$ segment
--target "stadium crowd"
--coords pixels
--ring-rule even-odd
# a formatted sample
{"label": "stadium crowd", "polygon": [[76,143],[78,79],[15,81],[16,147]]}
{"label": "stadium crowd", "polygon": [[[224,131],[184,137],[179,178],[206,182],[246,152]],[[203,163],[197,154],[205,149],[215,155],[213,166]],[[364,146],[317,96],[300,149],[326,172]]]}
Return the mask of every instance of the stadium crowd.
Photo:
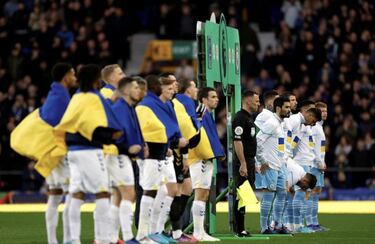
{"label": "stadium crowd", "polygon": [[[216,1],[183,1],[176,3],[172,1],[119,1],[111,0],[33,1],[9,0],[0,2],[0,170],[27,170],[28,161],[11,150],[9,146],[9,134],[24,117],[43,103],[51,83],[50,69],[57,62],[69,62],[76,67],[91,61],[102,66],[112,63],[118,63],[125,68],[129,55],[129,42],[133,33],[141,31],[153,31],[159,38],[174,39],[194,39],[196,21],[206,19],[210,12],[224,12],[229,24],[240,29],[242,52],[242,83],[244,88],[250,88],[261,93],[274,88],[280,93],[287,90],[292,91],[299,101],[307,98],[328,103],[329,114],[325,130],[328,140],[326,161],[328,169],[336,169],[329,173],[326,184],[338,188],[348,188],[368,185],[374,188],[375,168],[375,145],[374,140],[375,122],[374,84],[375,72],[375,6],[371,1],[359,0],[352,1],[314,0],[299,1],[295,0],[285,1],[281,4],[277,1]],[[260,59],[260,46],[256,32],[270,30],[275,33],[277,40],[277,47],[267,47]],[[17,183],[0,176],[0,189],[21,188]],[[363,167],[373,169],[360,174],[351,173],[345,169]],[[219,128],[226,122],[223,115],[219,121]],[[258,24],[258,31],[253,28],[254,24]],[[222,111],[218,110],[217,114],[222,115]]]}

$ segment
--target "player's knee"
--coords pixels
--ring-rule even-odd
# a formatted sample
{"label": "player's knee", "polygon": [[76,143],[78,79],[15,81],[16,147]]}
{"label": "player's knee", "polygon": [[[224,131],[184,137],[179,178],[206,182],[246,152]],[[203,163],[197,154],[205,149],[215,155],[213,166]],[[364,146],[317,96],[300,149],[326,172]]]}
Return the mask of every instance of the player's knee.
{"label": "player's knee", "polygon": [[63,194],[63,190],[61,189],[50,189],[48,192],[49,195],[62,195]]}
{"label": "player's knee", "polygon": [[154,198],[156,197],[157,191],[155,190],[144,190],[143,193],[144,196],[148,196]]}
{"label": "player's knee", "polygon": [[72,197],[77,199],[84,200],[85,198],[85,194],[82,192],[76,192],[72,194]]}
{"label": "player's knee", "polygon": [[110,197],[110,193],[108,192],[100,192],[95,194],[97,200],[98,199],[105,198],[109,198]]}
{"label": "player's knee", "polygon": [[171,197],[175,197],[177,195],[178,191],[178,187],[176,183],[171,183],[173,184],[167,184],[168,194]]}

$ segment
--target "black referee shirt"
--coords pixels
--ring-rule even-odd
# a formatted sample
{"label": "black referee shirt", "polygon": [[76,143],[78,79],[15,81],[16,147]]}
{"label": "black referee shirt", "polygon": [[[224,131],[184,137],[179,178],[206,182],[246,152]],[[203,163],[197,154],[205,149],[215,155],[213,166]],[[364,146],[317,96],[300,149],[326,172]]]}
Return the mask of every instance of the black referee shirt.
{"label": "black referee shirt", "polygon": [[243,145],[245,158],[254,157],[255,157],[257,144],[256,143],[256,126],[250,113],[243,109],[242,109],[238,112],[237,112],[233,120],[232,125],[233,140],[235,141],[237,140],[241,140]]}

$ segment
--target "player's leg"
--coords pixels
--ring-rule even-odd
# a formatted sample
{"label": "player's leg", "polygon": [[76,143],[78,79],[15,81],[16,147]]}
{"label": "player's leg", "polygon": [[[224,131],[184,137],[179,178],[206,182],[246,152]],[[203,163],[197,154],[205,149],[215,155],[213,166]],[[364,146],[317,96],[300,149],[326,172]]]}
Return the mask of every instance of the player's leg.
{"label": "player's leg", "polygon": [[146,238],[150,233],[149,231],[151,219],[151,214],[153,206],[155,195],[156,197],[157,190],[161,182],[162,172],[162,167],[163,161],[150,159],[145,159],[143,165],[140,169],[143,172],[140,172],[140,181],[142,185],[143,190],[143,194],[141,199],[140,208],[138,228],[136,239],[140,241]]}
{"label": "player's leg", "polygon": [[81,220],[80,216],[81,212],[80,210],[83,203],[84,203],[84,199],[85,195],[83,191],[82,185],[82,176],[81,171],[79,151],[69,151],[68,156],[70,175],[70,180],[69,191],[72,197],[71,198],[69,210],[69,227],[72,244],[77,244],[81,243],[80,241],[81,227]]}
{"label": "player's leg", "polygon": [[[106,163],[104,159],[104,155],[102,150],[91,150],[88,152],[86,152],[87,157],[85,161],[86,165],[86,170],[84,173],[84,184],[87,192],[94,193],[96,197],[95,203],[96,205],[94,212],[94,224],[95,240],[97,244],[106,243],[110,242],[109,231],[109,214],[110,204],[109,199],[110,195],[109,190],[109,177]],[[90,170],[87,169],[90,167]]]}
{"label": "player's leg", "polygon": [[206,204],[208,200],[209,194],[209,190],[211,186],[212,177],[213,171],[213,163],[210,161],[203,162],[201,161],[191,165],[189,169],[191,175],[192,185],[195,192],[195,198],[193,202],[192,209],[194,230],[193,234],[194,238],[200,241],[219,241],[219,239],[209,236],[206,232],[204,228],[204,220],[205,216]]}
{"label": "player's leg", "polygon": [[135,199],[134,176],[132,164],[130,160],[127,156],[121,155],[119,159],[120,164],[119,171],[119,176],[122,176],[123,182],[116,180],[118,189],[120,193],[121,198],[121,202],[119,208],[119,218],[121,225],[122,233],[122,237],[124,241],[135,241],[134,236],[132,230],[133,217],[132,204]]}
{"label": "player's leg", "polygon": [[[58,206],[60,203],[62,199],[62,195],[63,191],[61,188],[52,188],[51,189],[52,185],[49,185],[48,197],[47,206],[45,214],[46,227],[47,233],[48,244],[56,244],[58,243],[56,235],[56,227],[57,229],[59,215],[58,210]],[[48,178],[52,177],[52,175],[51,174]]]}
{"label": "player's leg", "polygon": [[64,160],[62,167],[62,183],[63,181],[62,188],[65,195],[65,201],[63,213],[63,243],[70,243],[71,241],[70,231],[69,216],[69,212],[71,200],[71,195],[69,192],[69,182],[70,177],[69,166],[67,157],[65,157]]}
{"label": "player's leg", "polygon": [[192,239],[192,237],[187,235],[183,234],[182,229],[182,225],[181,218],[184,212],[192,192],[192,185],[190,175],[190,173],[187,178],[186,177],[180,185],[179,183],[178,195],[180,196],[175,197],[171,207],[170,217],[172,226],[172,234],[174,239],[180,239],[178,238],[186,239]]}
{"label": "player's leg", "polygon": [[284,228],[283,221],[283,217],[285,208],[287,192],[286,189],[286,171],[284,167],[279,171],[278,170],[278,175],[276,189],[276,193],[274,207],[274,211],[275,231],[280,234],[288,234],[289,232]]}
{"label": "player's leg", "polygon": [[106,163],[108,172],[109,174],[110,184],[112,187],[112,192],[110,201],[109,218],[109,236],[112,244],[113,243],[118,243],[120,225],[119,212],[119,208],[121,200],[121,196],[119,191],[116,186],[115,183],[113,176],[120,170],[118,156],[116,155],[106,155],[105,158]]}
{"label": "player's leg", "polygon": [[263,193],[260,209],[260,217],[261,233],[268,234],[274,233],[270,230],[269,225],[270,216],[272,215],[272,207],[273,203],[276,193],[277,174],[276,170],[270,168],[265,171],[265,172],[261,177],[263,176],[264,183],[261,185],[265,186]]}
{"label": "player's leg", "polygon": [[168,196],[168,191],[167,187],[165,183],[162,183],[157,191],[154,201],[151,214],[151,218],[150,229],[151,233],[158,233],[160,228],[158,226],[158,222],[164,203],[164,198]]}
{"label": "player's leg", "polygon": [[178,190],[178,187],[176,179],[176,174],[173,163],[173,157],[166,160],[164,166],[163,172],[167,181],[166,185],[168,192],[168,193],[162,200],[162,206],[158,220],[157,227],[157,232],[160,233],[164,230],[164,226],[169,216],[172,203],[174,198],[177,194]]}

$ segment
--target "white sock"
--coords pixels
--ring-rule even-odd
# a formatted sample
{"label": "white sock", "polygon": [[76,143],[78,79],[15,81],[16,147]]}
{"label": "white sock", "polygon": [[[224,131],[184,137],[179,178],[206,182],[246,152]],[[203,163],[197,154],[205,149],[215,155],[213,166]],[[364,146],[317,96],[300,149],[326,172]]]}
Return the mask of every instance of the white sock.
{"label": "white sock", "polygon": [[139,219],[137,237],[135,239],[140,240],[150,234],[149,229],[150,220],[151,216],[151,210],[153,205],[154,199],[153,197],[143,195],[141,200],[140,207]]}
{"label": "white sock", "polygon": [[156,233],[159,231],[158,224],[160,214],[164,204],[164,200],[168,193],[166,186],[167,185],[161,185],[158,190],[154,202],[152,209],[151,215],[150,232],[151,233]]}
{"label": "white sock", "polygon": [[56,227],[57,229],[59,215],[58,210],[58,206],[60,203],[62,199],[62,195],[51,195],[48,197],[47,208],[45,213],[45,217],[47,233],[48,244],[57,244],[56,231]]}
{"label": "white sock", "polygon": [[170,211],[172,202],[174,198],[170,197],[171,196],[166,196],[163,201],[163,205],[160,212],[157,227],[157,232],[160,233],[164,230],[165,224],[169,216]]}
{"label": "white sock", "polygon": [[119,218],[120,218],[122,233],[122,237],[125,242],[134,238],[132,231],[133,215],[132,205],[132,202],[128,200],[122,200],[120,204]]}
{"label": "white sock", "polygon": [[174,240],[175,238],[175,240],[181,237],[183,232],[181,232],[183,231],[179,229],[179,230],[172,231],[172,236]]}
{"label": "white sock", "polygon": [[98,244],[103,243],[108,243],[109,241],[109,210],[110,206],[109,199],[107,198],[101,198],[95,200],[96,206],[94,212],[94,223],[95,235],[95,239]]}
{"label": "white sock", "polygon": [[192,207],[193,221],[194,229],[194,233],[193,235],[199,238],[200,237],[204,234],[205,230],[204,229],[204,225],[205,211],[206,203],[202,201],[200,201],[194,200],[193,203]]}
{"label": "white sock", "polygon": [[118,242],[119,232],[120,221],[119,216],[119,208],[116,206],[112,204],[110,205],[109,218],[110,223],[109,226],[109,236],[111,243],[116,243]]}
{"label": "white sock", "polygon": [[73,243],[80,243],[81,225],[81,220],[80,216],[81,210],[80,211],[81,206],[84,202],[85,201],[75,198],[72,197],[69,209],[69,221],[70,227],[69,225],[70,231],[71,239]]}
{"label": "white sock", "polygon": [[66,194],[65,199],[65,204],[63,214],[63,241],[64,243],[72,241],[71,240],[69,220],[69,211],[71,200],[71,196],[70,194]]}

